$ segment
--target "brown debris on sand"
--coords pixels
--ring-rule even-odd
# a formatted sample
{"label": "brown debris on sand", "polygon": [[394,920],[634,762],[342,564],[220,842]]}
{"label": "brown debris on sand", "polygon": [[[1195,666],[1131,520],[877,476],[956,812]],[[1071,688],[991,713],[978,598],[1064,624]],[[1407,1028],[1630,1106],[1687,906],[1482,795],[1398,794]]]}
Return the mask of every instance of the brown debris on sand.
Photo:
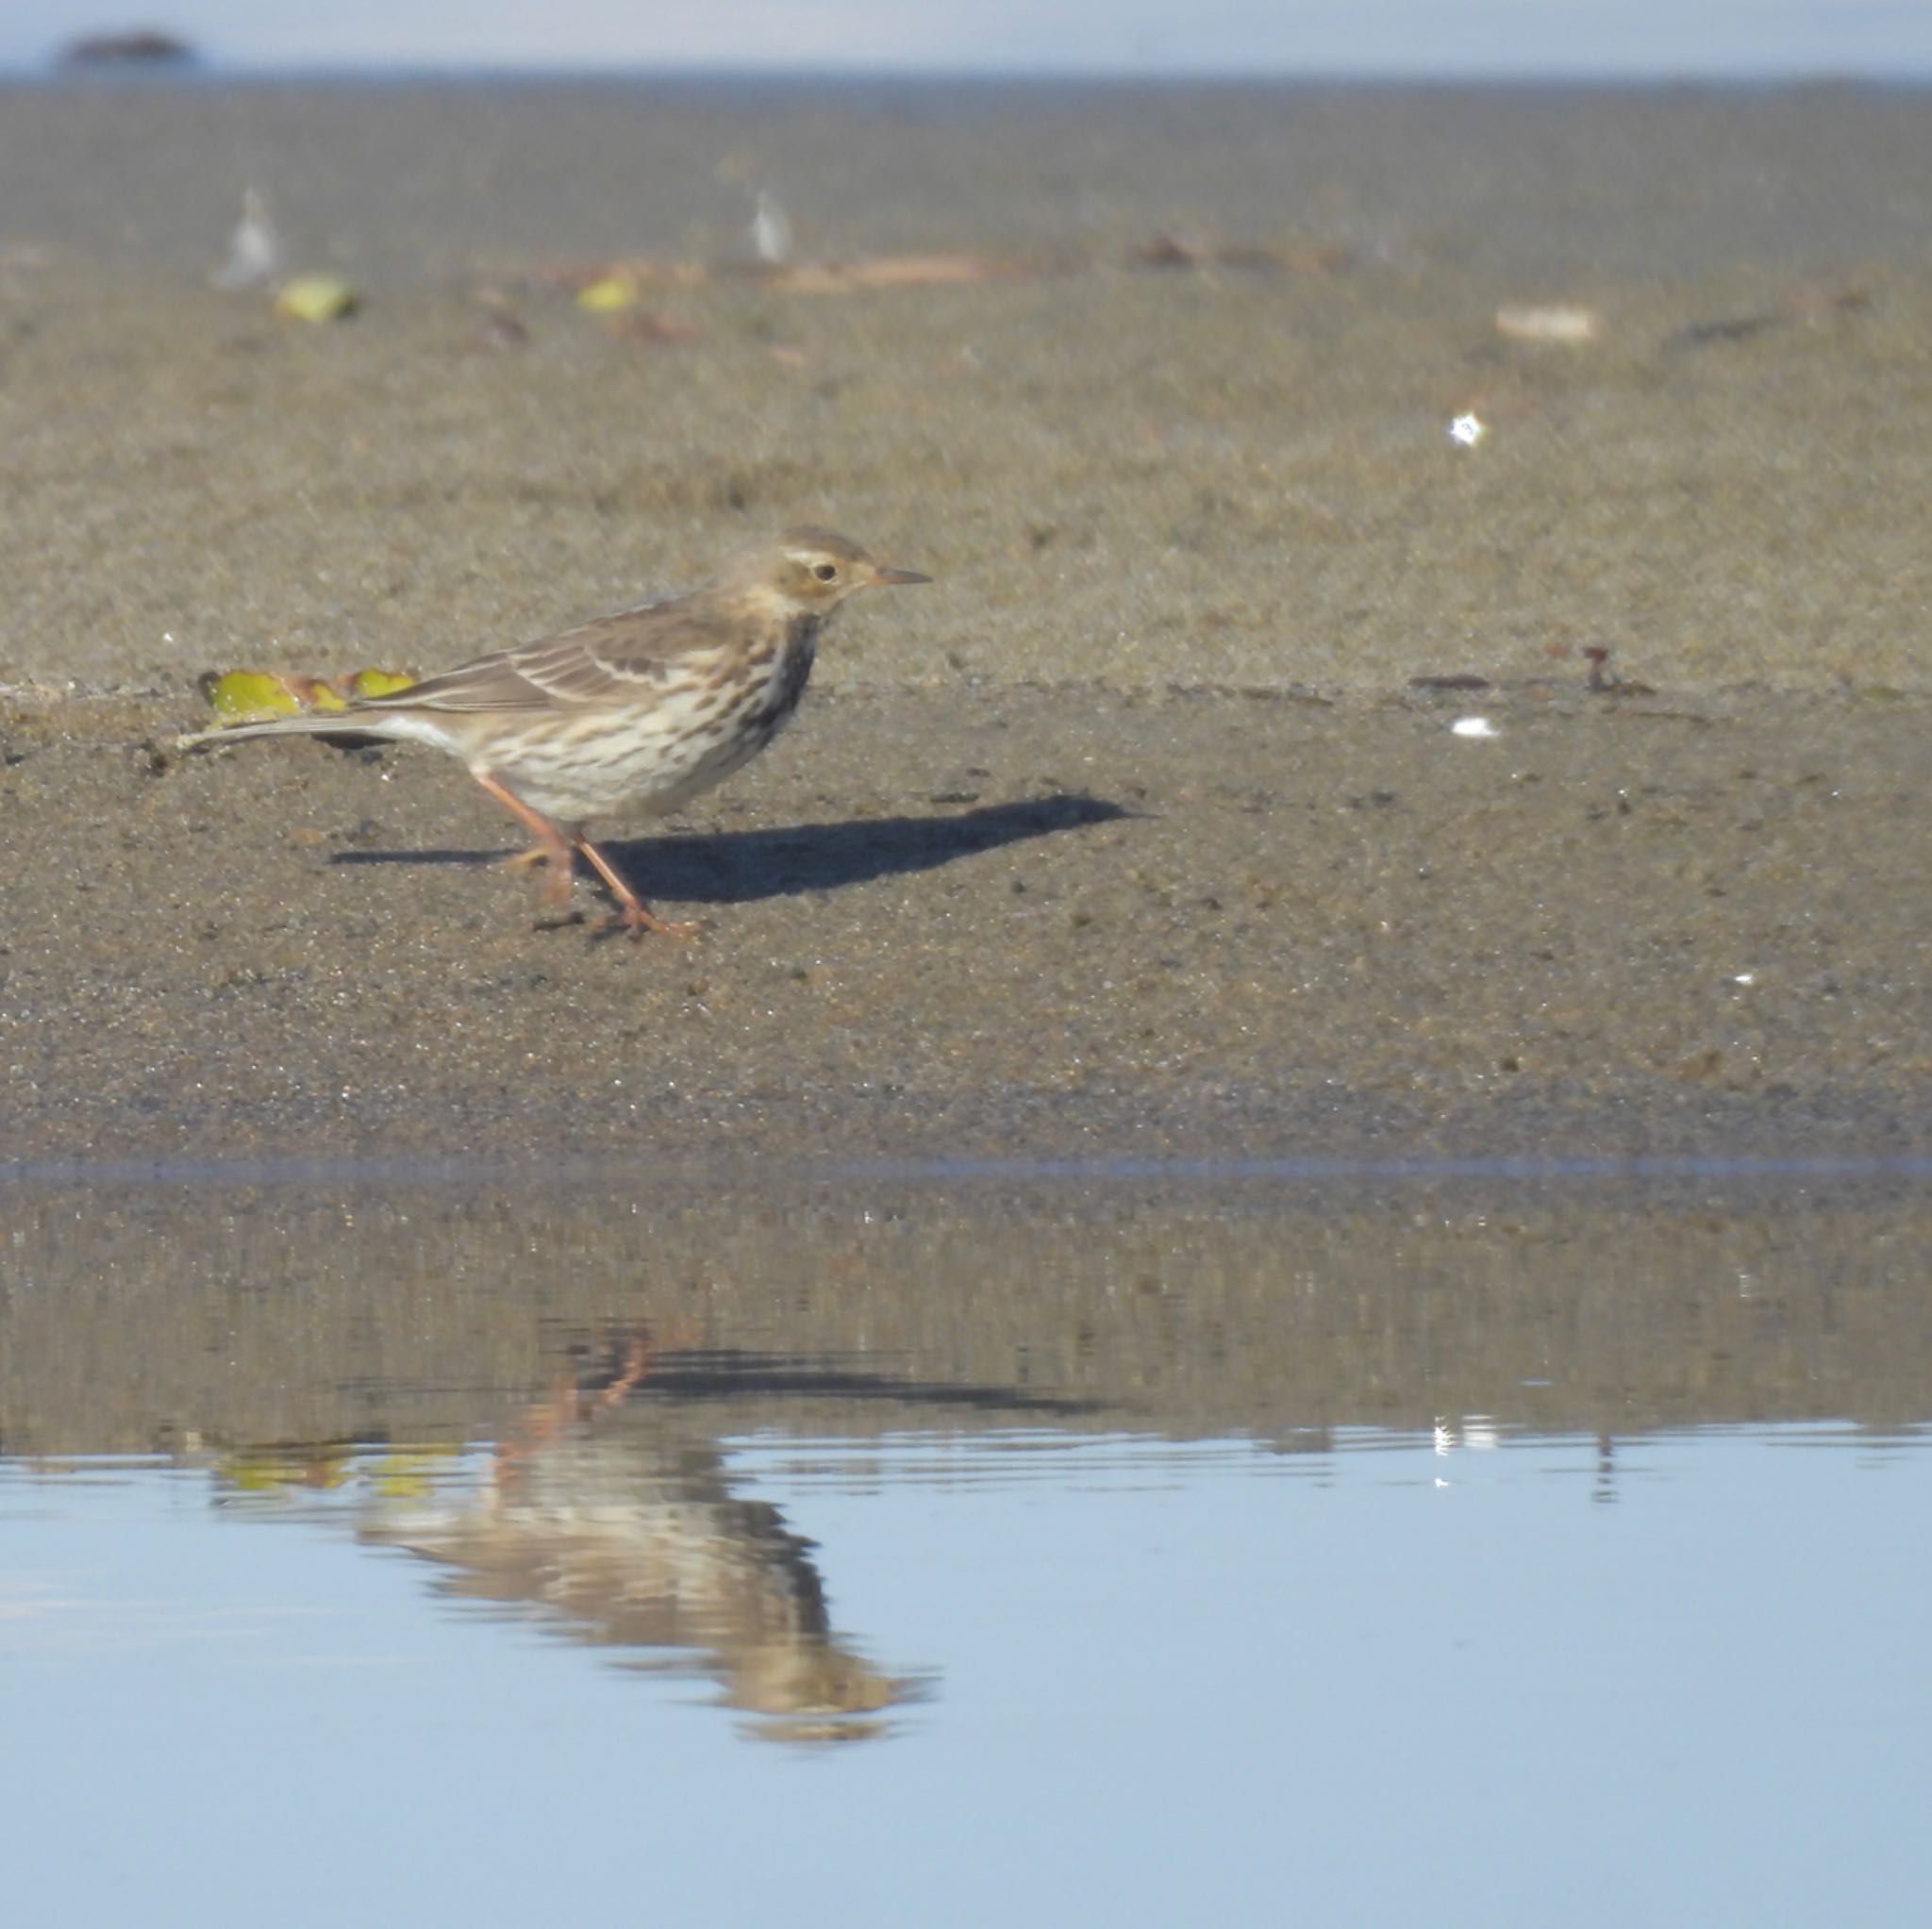
{"label": "brown debris on sand", "polygon": [[1165,229],[1129,251],[1127,262],[1134,267],[1208,272],[1217,269],[1315,274],[1331,274],[1350,265],[1351,252],[1336,244],[1314,243],[1282,246],[1208,241]]}

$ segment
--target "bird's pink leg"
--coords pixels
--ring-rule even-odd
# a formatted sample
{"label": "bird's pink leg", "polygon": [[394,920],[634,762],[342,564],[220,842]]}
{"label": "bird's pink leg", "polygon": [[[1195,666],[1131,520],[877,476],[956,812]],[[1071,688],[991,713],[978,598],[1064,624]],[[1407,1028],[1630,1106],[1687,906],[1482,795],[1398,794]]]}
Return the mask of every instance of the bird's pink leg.
{"label": "bird's pink leg", "polygon": [[567,837],[557,825],[518,798],[491,775],[473,770],[475,780],[531,830],[537,840],[532,848],[505,861],[511,869],[541,862],[549,866],[541,899],[546,907],[558,910],[569,906],[575,851],[581,851],[618,900],[622,924],[635,936],[646,931],[688,939],[697,934],[697,924],[661,921],[653,914],[598,848],[579,833]]}
{"label": "bird's pink leg", "polygon": [[621,906],[621,923],[635,937],[647,930],[663,935],[685,939],[694,938],[700,927],[696,923],[676,923],[662,921],[653,914],[598,848],[580,834],[575,839],[575,846],[594,867]]}
{"label": "bird's pink leg", "polygon": [[481,787],[513,814],[533,833],[536,841],[532,848],[505,861],[508,868],[522,869],[540,862],[548,867],[541,896],[542,905],[551,909],[566,909],[570,903],[574,867],[574,846],[558,826],[525,803],[486,772],[471,772]]}

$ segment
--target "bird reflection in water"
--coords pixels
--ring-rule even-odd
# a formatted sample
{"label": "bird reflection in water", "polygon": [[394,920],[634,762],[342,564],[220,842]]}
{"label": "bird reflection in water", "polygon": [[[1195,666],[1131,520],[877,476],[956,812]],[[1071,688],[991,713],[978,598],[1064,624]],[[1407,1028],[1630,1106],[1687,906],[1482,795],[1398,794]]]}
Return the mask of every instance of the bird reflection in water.
{"label": "bird reflection in water", "polygon": [[[891,1732],[888,1710],[926,1694],[926,1679],[884,1673],[832,1631],[812,1542],[790,1529],[777,1506],[735,1494],[718,1445],[684,1403],[633,1399],[653,1368],[650,1342],[636,1336],[602,1370],[564,1381],[522,1415],[493,1450],[480,1481],[409,1474],[393,1454],[350,1481],[357,1538],[365,1544],[394,1547],[439,1565],[439,1591],[453,1600],[494,1603],[571,1640],[625,1653],[620,1664],[648,1672],[709,1676],[719,1684],[721,1704],[755,1717],[741,1731],[765,1739],[819,1744],[872,1738]],[[285,1466],[282,1476],[313,1487],[316,1476]],[[340,1459],[328,1485],[344,1485]]]}

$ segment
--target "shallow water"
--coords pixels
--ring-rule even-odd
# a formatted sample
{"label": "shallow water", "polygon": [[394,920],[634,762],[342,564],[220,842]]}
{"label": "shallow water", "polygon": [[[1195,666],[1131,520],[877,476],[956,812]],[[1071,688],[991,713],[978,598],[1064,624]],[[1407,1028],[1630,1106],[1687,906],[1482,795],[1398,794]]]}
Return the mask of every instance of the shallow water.
{"label": "shallow water", "polygon": [[1932,1711],[1923,1663],[1932,1376],[1924,1184],[1779,1175],[1608,1181],[847,1182],[742,1193],[685,1183],[585,1188],[11,1185],[0,1251],[0,1676],[5,1682],[11,1919],[25,1923],[551,1920],[617,1910],[666,1921],[1407,1921],[1449,1908],[1496,1923],[1884,1921],[1911,1916]]}

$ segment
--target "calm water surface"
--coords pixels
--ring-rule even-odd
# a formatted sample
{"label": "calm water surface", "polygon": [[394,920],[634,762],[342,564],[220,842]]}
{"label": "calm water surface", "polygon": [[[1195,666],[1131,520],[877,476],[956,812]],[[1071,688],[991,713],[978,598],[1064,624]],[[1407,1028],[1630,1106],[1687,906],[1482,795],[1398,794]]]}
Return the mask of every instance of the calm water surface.
{"label": "calm water surface", "polygon": [[1932,1596],[1932,1316],[1923,1188],[1427,1188],[876,1189],[690,1195],[12,1188],[0,1245],[0,1656],[8,1921],[25,1925],[523,1921],[633,1915],[661,1921],[1406,1922],[1448,1912],[1494,1923],[1916,1921],[1931,1898],[1916,1844],[1932,1754],[1925,1601]]}

